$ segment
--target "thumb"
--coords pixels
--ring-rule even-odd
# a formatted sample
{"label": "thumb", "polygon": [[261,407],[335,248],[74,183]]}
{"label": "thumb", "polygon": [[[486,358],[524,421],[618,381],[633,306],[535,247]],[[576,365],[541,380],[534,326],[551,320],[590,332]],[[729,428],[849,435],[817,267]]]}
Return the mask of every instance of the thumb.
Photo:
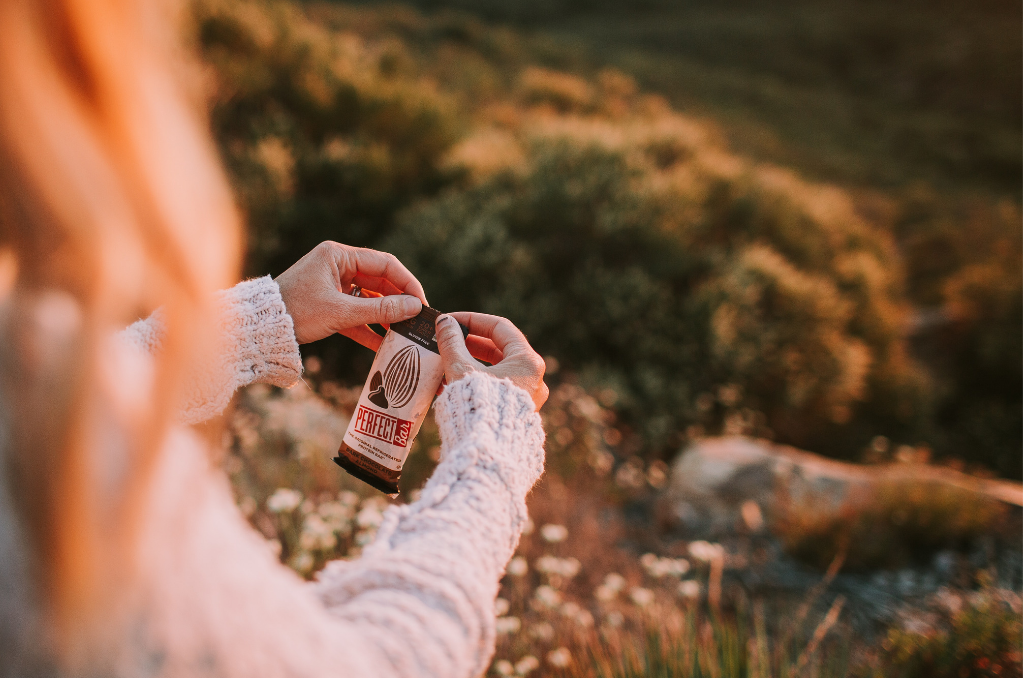
{"label": "thumb", "polygon": [[413,296],[403,295],[394,295],[364,298],[347,295],[341,295],[345,307],[341,311],[341,322],[347,327],[354,327],[369,324],[389,324],[410,318],[420,313],[423,307],[422,302]]}
{"label": "thumb", "polygon": [[482,367],[469,353],[461,327],[457,321],[449,315],[443,314],[436,319],[436,333],[438,346],[448,383],[453,383],[469,372],[474,371]]}

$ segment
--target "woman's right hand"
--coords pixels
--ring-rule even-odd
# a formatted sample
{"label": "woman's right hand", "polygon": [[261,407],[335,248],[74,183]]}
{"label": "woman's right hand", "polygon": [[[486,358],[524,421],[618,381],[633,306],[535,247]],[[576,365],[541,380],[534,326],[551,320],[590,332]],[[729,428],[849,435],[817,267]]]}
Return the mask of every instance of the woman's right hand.
{"label": "woman's right hand", "polygon": [[[435,324],[439,351],[444,365],[447,384],[453,383],[472,371],[482,371],[499,378],[506,378],[529,394],[538,411],[549,396],[549,389],[543,381],[545,366],[543,359],[532,349],[522,332],[508,320],[497,316],[468,312],[439,315]],[[467,326],[471,332],[468,341],[464,339],[459,323]],[[489,367],[479,362],[474,356],[489,363]]]}

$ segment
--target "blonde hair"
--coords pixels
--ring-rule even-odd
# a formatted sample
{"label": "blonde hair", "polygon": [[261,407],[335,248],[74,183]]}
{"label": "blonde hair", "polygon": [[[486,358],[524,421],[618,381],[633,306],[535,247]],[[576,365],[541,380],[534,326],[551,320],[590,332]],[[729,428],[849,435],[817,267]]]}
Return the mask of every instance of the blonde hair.
{"label": "blonde hair", "polygon": [[[8,268],[18,267],[11,290],[0,290],[3,397],[8,420],[7,458],[11,490],[34,557],[34,574],[50,629],[68,648],[87,635],[130,571],[138,514],[178,390],[181,369],[209,344],[211,295],[237,280],[240,253],[238,217],[208,133],[194,73],[176,42],[182,26],[174,7],[131,0],[8,0],[0,4],[0,238]],[[167,329],[153,376],[141,398],[118,398],[116,382],[103,375],[101,356],[114,329],[150,312],[161,306]],[[117,429],[128,452],[122,475],[112,485],[99,482],[96,465],[104,427]]]}

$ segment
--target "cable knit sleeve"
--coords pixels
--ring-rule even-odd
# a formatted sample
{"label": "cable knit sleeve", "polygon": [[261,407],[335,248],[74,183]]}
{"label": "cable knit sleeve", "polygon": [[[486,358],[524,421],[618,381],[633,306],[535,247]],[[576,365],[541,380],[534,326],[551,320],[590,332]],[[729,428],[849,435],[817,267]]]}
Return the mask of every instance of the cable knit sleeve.
{"label": "cable knit sleeve", "polygon": [[[294,384],[301,377],[302,365],[291,316],[286,311],[277,283],[268,276],[242,282],[230,289],[218,293],[220,350],[213,361],[207,364],[190,366],[188,377],[187,394],[180,418],[187,423],[201,422],[219,414],[226,406],[237,389],[248,384],[262,382],[284,387]],[[161,314],[159,310],[146,319],[138,321],[123,331],[122,338],[144,352],[154,353],[159,350],[165,330]]]}
{"label": "cable knit sleeve", "polygon": [[495,647],[494,606],[500,578],[515,549],[527,517],[525,497],[544,470],[543,426],[527,393],[510,382],[477,372],[445,388],[435,407],[442,441],[441,461],[417,502],[389,509],[373,543],[358,560],[330,562],[313,586],[332,614],[357,626],[376,647],[364,649],[383,659],[375,676],[467,678],[485,672]]}

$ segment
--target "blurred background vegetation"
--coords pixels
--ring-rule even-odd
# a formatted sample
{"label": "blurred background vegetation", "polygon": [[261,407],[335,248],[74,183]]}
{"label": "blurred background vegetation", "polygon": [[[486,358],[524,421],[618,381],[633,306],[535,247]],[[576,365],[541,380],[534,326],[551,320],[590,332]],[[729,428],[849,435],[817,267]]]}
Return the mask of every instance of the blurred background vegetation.
{"label": "blurred background vegetation", "polygon": [[[412,6],[204,0],[196,5],[195,40],[206,62],[214,130],[250,224],[247,272],[278,274],[318,242],[329,239],[393,251],[422,279],[434,307],[501,313],[516,322],[565,378],[578,380],[619,414],[625,447],[648,458],[668,458],[692,437],[740,429],[837,458],[877,461],[876,436],[932,451],[935,458],[1015,479],[1023,478],[1023,344],[1020,196],[1021,169],[1020,8],[1014,3],[890,2],[665,2],[614,3],[427,0]],[[337,339],[310,348],[331,375],[349,383],[360,382],[372,356]]]}
{"label": "blurred background vegetation", "polygon": [[[196,0],[189,38],[200,53],[215,136],[249,225],[245,273],[276,276],[323,239],[393,251],[419,277],[437,309],[493,312],[513,319],[547,360],[552,397],[543,410],[549,470],[528,501],[533,521],[504,577],[496,607],[498,645],[490,676],[784,676],[1019,677],[1023,654],[1019,507],[973,490],[914,481],[915,469],[941,464],[976,475],[1023,479],[1023,238],[1021,228],[1023,42],[1020,3],[904,0],[779,0],[768,5],[742,0],[413,0],[403,5],[251,0]],[[330,463],[373,354],[337,336],[304,348],[306,382],[286,392],[258,385],[241,393],[227,422],[225,463],[243,512],[291,568],[309,578],[331,558],[356,557],[372,537],[389,502]],[[880,491],[821,506],[772,487],[775,503],[738,499],[742,511],[714,518],[728,529],[713,535],[666,525],[672,460],[681,449],[719,434],[768,439],[837,459],[909,468],[896,478],[877,465]],[[403,472],[401,501],[412,500],[440,457],[436,428],[428,419]]]}

